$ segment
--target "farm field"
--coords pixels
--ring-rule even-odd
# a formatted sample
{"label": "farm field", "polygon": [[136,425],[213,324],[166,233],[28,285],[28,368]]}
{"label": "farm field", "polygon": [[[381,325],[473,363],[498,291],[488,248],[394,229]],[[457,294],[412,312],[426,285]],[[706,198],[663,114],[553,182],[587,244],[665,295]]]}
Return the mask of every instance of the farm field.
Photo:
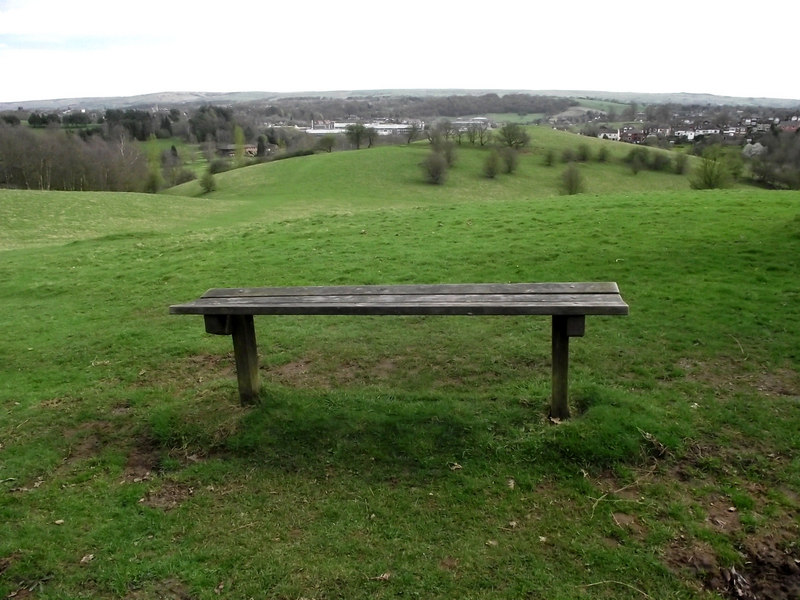
{"label": "farm field", "polygon": [[[691,191],[686,176],[631,170],[618,161],[630,147],[537,128],[516,173],[490,180],[480,176],[486,149],[462,148],[444,186],[425,185],[418,165],[428,152],[427,143],[302,157],[217,174],[217,191],[204,195],[195,181],[158,195],[0,190],[0,300],[5,317],[0,352],[0,598],[472,598],[737,598],[732,582],[761,598],[797,598],[800,590],[800,193],[740,188]],[[557,424],[547,421],[550,386],[550,323],[545,317],[256,317],[263,387],[260,407],[239,407],[230,338],[204,334],[201,318],[168,315],[168,305],[193,299],[211,287],[403,283],[518,282],[529,281],[616,281],[631,309],[629,317],[587,317],[586,336],[571,342],[571,420]],[[543,166],[544,154],[580,144],[609,148],[609,161],[581,164],[587,192],[571,197],[557,193],[564,165]]]}

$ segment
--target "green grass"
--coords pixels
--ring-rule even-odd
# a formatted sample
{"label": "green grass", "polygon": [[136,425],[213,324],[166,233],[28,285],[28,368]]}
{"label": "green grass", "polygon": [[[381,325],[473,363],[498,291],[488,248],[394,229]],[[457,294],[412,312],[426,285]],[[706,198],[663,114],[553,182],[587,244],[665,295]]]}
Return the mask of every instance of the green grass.
{"label": "green grass", "polygon": [[[799,558],[796,547],[800,485],[798,461],[800,194],[757,190],[690,191],[685,177],[644,172],[634,176],[618,163],[582,165],[589,192],[569,197],[557,195],[557,178],[563,166],[543,167],[542,151],[597,141],[534,128],[533,145],[516,174],[490,181],[480,177],[483,151],[464,149],[445,186],[425,185],[418,164],[429,149],[424,144],[304,157],[219,174],[219,191],[200,197],[195,182],[160,196],[0,191],[0,298],[6,317],[0,356],[0,597],[32,588],[36,598],[367,598],[410,597],[433,598],[717,598],[704,584],[732,565],[756,583],[757,553],[766,572],[771,554]],[[555,427],[545,419],[549,390],[549,324],[545,318],[443,318],[258,317],[263,405],[239,408],[229,338],[204,335],[201,319],[167,315],[167,306],[220,286],[614,279],[631,307],[630,317],[588,318],[586,336],[571,343],[573,420]],[[690,558],[701,554],[708,562],[705,575]],[[620,157],[628,147],[609,145]]]}

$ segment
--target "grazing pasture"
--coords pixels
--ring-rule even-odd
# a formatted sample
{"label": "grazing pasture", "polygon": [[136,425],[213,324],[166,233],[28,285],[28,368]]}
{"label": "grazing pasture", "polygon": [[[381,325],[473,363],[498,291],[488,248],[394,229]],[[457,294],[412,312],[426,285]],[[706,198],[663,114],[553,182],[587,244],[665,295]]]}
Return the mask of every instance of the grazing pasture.
{"label": "grazing pasture", "polygon": [[[4,314],[0,358],[0,597],[55,598],[706,598],[735,597],[731,581],[764,598],[796,598],[800,590],[800,460],[800,193],[742,189],[691,191],[686,177],[643,171],[636,175],[618,162],[581,164],[587,193],[558,196],[560,165],[544,167],[543,152],[584,142],[622,156],[627,146],[537,129],[515,175],[481,178],[485,150],[462,148],[445,186],[425,185],[418,166],[429,148],[424,144],[309,156],[217,174],[217,191],[201,197],[196,181],[159,195],[0,191],[0,301]],[[521,317],[257,317],[263,400],[259,407],[239,406],[229,338],[203,334],[199,318],[169,316],[168,305],[193,299],[212,287],[405,283],[523,282],[531,281],[616,281],[632,310],[627,318],[588,318],[586,336],[571,342],[572,420],[548,422],[550,379],[549,319]]]}

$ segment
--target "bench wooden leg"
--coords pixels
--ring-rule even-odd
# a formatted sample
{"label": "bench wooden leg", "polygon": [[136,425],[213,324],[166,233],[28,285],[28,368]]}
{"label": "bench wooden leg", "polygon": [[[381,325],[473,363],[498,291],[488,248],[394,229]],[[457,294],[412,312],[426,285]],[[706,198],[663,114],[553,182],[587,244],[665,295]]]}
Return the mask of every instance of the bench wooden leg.
{"label": "bench wooden leg", "polygon": [[568,402],[569,342],[569,338],[583,336],[585,329],[585,315],[579,315],[571,316],[555,315],[552,318],[552,395],[550,411],[550,417],[556,419],[568,419],[570,415]]}
{"label": "bench wooden leg", "polygon": [[568,404],[568,374],[569,352],[569,337],[567,333],[567,317],[555,315],[552,319],[552,394],[550,410],[550,417],[556,419],[568,419],[570,416]]}
{"label": "bench wooden leg", "polygon": [[240,399],[242,405],[250,405],[259,403],[259,381],[257,349],[253,315],[231,315],[230,320],[231,332],[232,336]]}

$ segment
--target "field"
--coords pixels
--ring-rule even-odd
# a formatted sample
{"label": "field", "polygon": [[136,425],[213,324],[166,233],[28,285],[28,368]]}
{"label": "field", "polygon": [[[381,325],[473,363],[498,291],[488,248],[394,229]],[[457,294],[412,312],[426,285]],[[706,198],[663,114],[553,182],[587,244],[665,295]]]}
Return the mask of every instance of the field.
{"label": "field", "polygon": [[[418,165],[429,149],[425,143],[295,158],[217,174],[217,191],[203,196],[196,181],[159,195],[0,191],[0,296],[5,317],[0,352],[0,598],[306,598],[746,598],[735,587],[763,598],[797,598],[800,593],[800,279],[800,193],[743,188],[691,191],[686,176],[630,170],[616,161],[629,147],[536,128],[516,173],[489,180],[480,175],[486,150],[463,148],[444,186],[425,185]],[[632,311],[628,317],[588,317],[586,336],[571,343],[572,420],[555,425],[547,420],[550,384],[549,321],[543,318],[467,317],[257,317],[263,391],[260,407],[239,407],[229,338],[204,334],[201,318],[168,315],[166,307],[223,286],[616,280]],[[581,143],[610,148],[610,161],[581,164],[587,192],[569,197],[557,193],[562,164],[545,168],[542,156]]]}

